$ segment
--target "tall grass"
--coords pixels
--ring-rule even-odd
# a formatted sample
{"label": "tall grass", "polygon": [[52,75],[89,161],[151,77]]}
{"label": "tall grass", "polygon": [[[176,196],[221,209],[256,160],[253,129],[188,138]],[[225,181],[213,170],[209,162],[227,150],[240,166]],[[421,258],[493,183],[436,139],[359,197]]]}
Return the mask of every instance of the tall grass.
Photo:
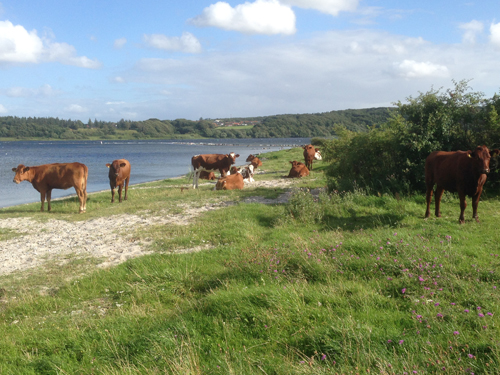
{"label": "tall grass", "polygon": [[[111,206],[108,195],[92,197],[96,217],[152,209],[155,214],[215,200],[231,200],[236,204],[207,212],[185,227],[154,225],[133,235],[152,240],[153,254],[132,260],[111,269],[95,270],[89,262],[79,260],[57,268],[27,272],[2,278],[0,374],[351,374],[360,373],[405,374],[497,374],[499,366],[499,244],[495,221],[500,204],[494,196],[479,205],[480,225],[468,219],[465,225],[458,225],[458,199],[448,196],[439,219],[424,220],[424,197],[370,196],[362,191],[332,195],[303,188],[325,186],[320,164],[310,177],[301,181],[286,205],[268,205],[242,202],[246,197],[261,193],[260,189],[237,192],[213,192],[210,184],[197,191],[182,191],[166,182],[154,183],[155,189],[135,189],[123,206]],[[294,151],[272,154],[268,174],[259,177],[267,178],[285,169]],[[202,245],[211,249],[194,253],[174,254],[176,249]],[[81,215],[63,213],[50,215],[67,220],[87,220]],[[275,197],[284,190],[273,190],[268,197]]]}

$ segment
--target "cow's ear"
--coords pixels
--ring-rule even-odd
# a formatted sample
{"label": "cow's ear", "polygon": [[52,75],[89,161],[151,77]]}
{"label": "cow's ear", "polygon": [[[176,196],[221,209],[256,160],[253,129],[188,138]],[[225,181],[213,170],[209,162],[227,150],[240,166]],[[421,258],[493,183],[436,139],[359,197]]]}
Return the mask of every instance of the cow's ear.
{"label": "cow's ear", "polygon": [[25,173],[30,170],[30,167],[26,167],[23,169],[23,173]]}
{"label": "cow's ear", "polygon": [[125,163],[121,163],[120,166],[120,167],[124,167],[127,165]]}
{"label": "cow's ear", "polygon": [[15,172],[17,171],[17,168],[12,168],[12,171]]}
{"label": "cow's ear", "polygon": [[240,156],[239,154],[236,154],[235,157],[236,158]]}
{"label": "cow's ear", "polygon": [[106,167],[110,168],[111,164],[109,162],[108,164],[107,162]]}
{"label": "cow's ear", "polygon": [[495,157],[499,155],[500,154],[500,150],[499,149],[495,149],[490,152],[490,153],[492,157]]}
{"label": "cow's ear", "polygon": [[469,150],[467,152],[468,157],[471,158],[475,156],[473,152]]}

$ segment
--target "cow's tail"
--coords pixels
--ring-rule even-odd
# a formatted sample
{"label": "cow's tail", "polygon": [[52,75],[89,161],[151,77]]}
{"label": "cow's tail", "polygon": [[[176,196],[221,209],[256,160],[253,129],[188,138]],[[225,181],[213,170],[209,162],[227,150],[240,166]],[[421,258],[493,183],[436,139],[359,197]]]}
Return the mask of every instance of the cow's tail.
{"label": "cow's tail", "polygon": [[83,167],[83,178],[81,182],[81,187],[83,191],[86,191],[88,175],[88,168],[85,164]]}

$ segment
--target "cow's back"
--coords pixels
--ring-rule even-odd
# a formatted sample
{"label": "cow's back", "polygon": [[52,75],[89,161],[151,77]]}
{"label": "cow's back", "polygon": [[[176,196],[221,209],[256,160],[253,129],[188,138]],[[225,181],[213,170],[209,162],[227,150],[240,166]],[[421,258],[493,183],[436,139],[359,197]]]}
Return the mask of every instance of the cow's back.
{"label": "cow's back", "polygon": [[436,184],[451,192],[457,192],[460,185],[464,183],[464,177],[467,173],[468,153],[464,151],[455,151],[451,152],[443,151],[434,151],[427,157],[425,165],[425,177],[427,185]]}
{"label": "cow's back", "polygon": [[33,168],[36,168],[35,177],[36,183],[44,185],[51,189],[55,188],[58,189],[66,189],[78,186],[79,188],[86,189],[88,170],[87,166],[81,163],[76,162],[72,163],[57,163],[41,165]]}

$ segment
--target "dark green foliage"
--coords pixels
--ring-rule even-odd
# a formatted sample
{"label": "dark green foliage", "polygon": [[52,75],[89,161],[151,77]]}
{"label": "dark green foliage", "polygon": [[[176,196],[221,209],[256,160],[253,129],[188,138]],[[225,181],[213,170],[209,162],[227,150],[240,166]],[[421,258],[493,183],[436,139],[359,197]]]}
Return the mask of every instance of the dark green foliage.
{"label": "dark green foliage", "polygon": [[[455,87],[444,92],[432,89],[425,93],[420,93],[417,98],[409,97],[406,103],[397,102],[397,110],[389,121],[379,128],[372,128],[366,133],[353,133],[341,127],[337,132],[339,139],[331,142],[323,147],[325,159],[333,163],[328,171],[330,188],[340,190],[352,190],[358,187],[370,189],[374,192],[409,192],[422,191],[425,186],[424,175],[425,159],[433,151],[471,150],[477,146],[485,144],[491,149],[497,147],[500,134],[500,122],[496,111],[500,108],[500,98],[496,95],[491,99],[484,99],[482,93],[472,92],[466,81],[454,82]],[[492,160],[492,166],[496,165],[496,161]]]}
{"label": "dark green foliage", "polygon": [[330,137],[336,134],[335,127],[340,125],[350,130],[357,131],[365,131],[370,127],[379,125],[388,121],[392,112],[392,108],[381,108],[357,109],[344,110],[315,114],[281,115],[265,117],[260,124],[257,125],[252,129],[253,137]]}
{"label": "dark green foliage", "polygon": [[352,130],[366,130],[367,126],[371,126],[386,122],[391,112],[389,108],[373,108],[367,109],[336,111],[318,114],[286,115],[241,119],[232,119],[227,121],[248,122],[259,122],[255,125],[241,128],[222,126],[217,127],[214,121],[200,118],[197,122],[185,119],[167,120],[161,120],[153,118],[143,121],[134,121],[121,119],[117,122],[108,122],[89,119],[86,125],[78,120],[61,120],[57,118],[38,118],[0,117],[0,137],[21,139],[32,138],[71,139],[88,139],[92,137],[108,138],[117,134],[117,130],[130,132],[127,137],[140,139],[155,138],[253,138],[286,137],[330,137],[334,135],[334,124],[341,124]]}

